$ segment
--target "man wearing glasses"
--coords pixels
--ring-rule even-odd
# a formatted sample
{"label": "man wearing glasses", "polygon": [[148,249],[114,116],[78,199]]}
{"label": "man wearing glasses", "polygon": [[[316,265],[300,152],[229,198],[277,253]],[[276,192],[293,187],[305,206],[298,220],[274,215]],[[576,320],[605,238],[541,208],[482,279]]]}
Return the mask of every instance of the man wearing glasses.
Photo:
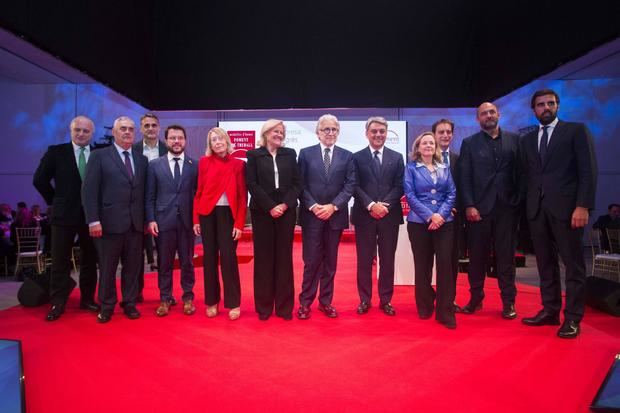
{"label": "man wearing glasses", "polygon": [[319,144],[300,150],[298,161],[303,189],[300,207],[300,217],[302,233],[304,268],[302,290],[299,296],[300,306],[297,313],[298,319],[308,319],[310,315],[310,307],[316,296],[320,286],[318,310],[324,313],[327,317],[334,318],[338,316],[336,309],[332,305],[333,293],[339,243],[342,232],[349,225],[348,202],[353,194],[355,183],[355,175],[352,152],[335,146],[339,133],[340,125],[336,116],[326,114],[319,118],[316,129]]}

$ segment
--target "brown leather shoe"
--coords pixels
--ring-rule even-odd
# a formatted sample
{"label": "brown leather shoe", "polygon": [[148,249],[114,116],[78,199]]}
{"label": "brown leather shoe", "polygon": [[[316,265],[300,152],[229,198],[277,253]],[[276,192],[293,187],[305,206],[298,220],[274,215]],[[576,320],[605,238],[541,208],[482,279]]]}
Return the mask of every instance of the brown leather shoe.
{"label": "brown leather shoe", "polygon": [[193,300],[189,299],[188,300],[184,300],[183,309],[183,313],[186,315],[192,315],[195,313],[196,309],[193,303]]}
{"label": "brown leather shoe", "polygon": [[168,301],[162,301],[157,309],[156,308],[155,314],[159,317],[163,317],[167,315],[168,315],[170,305]]}

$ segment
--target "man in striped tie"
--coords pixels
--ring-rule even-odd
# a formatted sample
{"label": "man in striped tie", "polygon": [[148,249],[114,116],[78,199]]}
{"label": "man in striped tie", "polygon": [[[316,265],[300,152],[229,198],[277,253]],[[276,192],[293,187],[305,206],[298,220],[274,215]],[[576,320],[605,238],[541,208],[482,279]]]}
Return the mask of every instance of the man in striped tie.
{"label": "man in striped tie", "polygon": [[93,121],[85,116],[77,116],[70,124],[71,142],[50,146],[41,161],[34,175],[33,184],[48,204],[52,207],[51,220],[51,249],[52,263],[50,285],[50,295],[51,307],[46,318],[49,322],[57,320],[64,312],[67,299],[76,283],[70,276],[70,260],[76,235],[78,236],[80,251],[80,270],[79,279],[81,298],[79,308],[94,312],[99,312],[99,305],[95,302],[94,297],[97,281],[96,252],[86,224],[81,198],[81,186],[86,166],[93,148],[89,145],[95,129]]}

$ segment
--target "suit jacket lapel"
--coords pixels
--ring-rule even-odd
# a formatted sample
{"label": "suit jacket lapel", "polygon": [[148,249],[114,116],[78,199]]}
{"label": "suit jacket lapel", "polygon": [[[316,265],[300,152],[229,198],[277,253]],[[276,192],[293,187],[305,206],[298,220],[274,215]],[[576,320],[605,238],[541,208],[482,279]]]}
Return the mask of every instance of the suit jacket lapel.
{"label": "suit jacket lapel", "polygon": [[142,168],[139,167],[141,159],[139,159],[139,158],[144,155],[138,153],[134,151],[132,151],[133,165],[134,169],[133,174],[134,172],[134,178],[132,183],[135,185],[143,178],[142,175]]}
{"label": "suit jacket lapel", "polygon": [[167,156],[162,159],[164,160],[159,162],[159,166],[161,169],[161,171],[166,177],[170,182],[171,185],[174,186],[174,179],[172,171],[171,171]]}
{"label": "suit jacket lapel", "polygon": [[77,163],[75,159],[75,155],[73,147],[73,145],[70,141],[66,146],[65,149],[65,153],[63,153],[63,159],[65,159],[72,164],[71,170],[73,175],[81,180]]}
{"label": "suit jacket lapel", "polygon": [[121,171],[128,181],[131,181],[124,163],[121,159],[117,150],[113,143],[109,148],[108,153],[108,154],[111,158],[113,162]]}
{"label": "suit jacket lapel", "polygon": [[554,149],[560,145],[565,131],[565,123],[559,120],[554,129],[548,144],[547,152],[544,160],[543,167],[547,164]]}

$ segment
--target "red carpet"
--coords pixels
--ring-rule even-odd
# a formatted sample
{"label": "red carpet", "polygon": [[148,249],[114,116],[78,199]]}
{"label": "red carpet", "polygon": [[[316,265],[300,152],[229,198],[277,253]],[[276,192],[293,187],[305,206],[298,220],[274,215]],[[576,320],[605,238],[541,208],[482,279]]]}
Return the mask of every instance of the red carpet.
{"label": "red carpet", "polygon": [[[275,317],[263,323],[253,313],[252,284],[252,261],[241,266],[243,299],[241,320],[230,322],[224,313],[210,320],[204,314],[201,268],[197,272],[198,313],[184,317],[178,305],[167,318],[158,319],[153,313],[158,301],[155,274],[146,277],[146,302],[138,308],[144,313],[140,320],[128,320],[117,310],[110,324],[98,325],[93,315],[78,310],[77,290],[73,295],[63,318],[53,323],[43,321],[47,308],[13,308],[0,312],[0,337],[23,340],[28,413],[190,412],[318,412],[585,412],[620,347],[620,320],[588,308],[579,339],[564,341],[555,336],[556,327],[528,328],[518,320],[506,321],[500,318],[500,304],[495,279],[488,282],[484,310],[472,316],[458,316],[458,329],[452,332],[432,320],[418,320],[413,299],[413,287],[397,287],[393,301],[398,314],[391,319],[373,307],[368,315],[358,316],[355,311],[358,300],[355,284],[355,252],[353,243],[343,243],[340,252],[334,304],[340,312],[339,319],[328,319],[313,308],[311,320],[286,322]],[[520,315],[531,315],[539,309],[539,295],[536,288],[520,286],[516,305]],[[301,245],[295,244],[297,289],[301,281]],[[467,300],[466,278],[460,276],[458,301],[462,304]],[[238,253],[251,256],[251,243],[241,243]]]}

